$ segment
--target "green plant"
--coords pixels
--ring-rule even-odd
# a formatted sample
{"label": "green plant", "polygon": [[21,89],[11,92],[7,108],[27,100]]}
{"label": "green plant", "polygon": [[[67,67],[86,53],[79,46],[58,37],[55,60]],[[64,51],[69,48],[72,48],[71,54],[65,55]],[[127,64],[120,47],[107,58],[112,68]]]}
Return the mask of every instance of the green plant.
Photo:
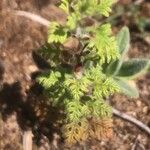
{"label": "green plant", "polygon": [[[112,113],[111,108],[104,99],[114,93],[123,91],[124,93],[128,93],[129,87],[121,77],[129,77],[138,72],[139,69],[134,67],[143,61],[138,61],[132,60],[123,62],[123,55],[127,52],[129,45],[129,34],[125,28],[118,34],[117,39],[112,34],[111,29],[111,25],[97,22],[95,15],[101,15],[107,17],[111,11],[111,7],[114,2],[113,0],[84,0],[80,1],[76,0],[62,0],[60,6],[68,16],[66,23],[62,25],[57,22],[50,23],[48,33],[48,42],[49,44],[42,49],[41,54],[51,65],[51,69],[47,73],[40,75],[37,79],[40,84],[44,87],[45,93],[54,107],[60,108],[64,111],[63,126],[62,130],[65,140],[70,144],[90,138],[95,138],[100,139],[109,137],[112,133],[112,121],[111,117]],[[127,72],[123,70],[125,68],[133,67],[136,69]]]}
{"label": "green plant", "polygon": [[104,72],[107,76],[111,76],[116,82],[121,90],[124,94],[130,97],[137,98],[139,95],[137,88],[135,86],[131,81],[147,72],[150,66],[150,61],[149,59],[141,58],[135,58],[129,59],[127,55],[127,53],[129,49],[130,40],[130,36],[129,29],[126,27],[125,27],[118,33],[117,37],[117,41],[119,48],[120,55],[121,57],[116,61],[114,61],[108,64],[104,65],[104,69],[103,67]]}

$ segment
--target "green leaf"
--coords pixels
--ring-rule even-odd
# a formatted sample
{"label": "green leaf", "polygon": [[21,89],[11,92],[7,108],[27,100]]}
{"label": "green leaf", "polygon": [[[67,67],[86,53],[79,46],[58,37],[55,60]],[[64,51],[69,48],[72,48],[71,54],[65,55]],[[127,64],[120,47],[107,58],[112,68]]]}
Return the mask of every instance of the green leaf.
{"label": "green leaf", "polygon": [[126,80],[121,79],[119,78],[115,78],[115,80],[119,87],[121,92],[127,96],[133,98],[138,98],[139,97],[139,93],[137,89],[138,88],[134,88],[136,87],[130,85],[130,83]]}
{"label": "green leaf", "polygon": [[74,30],[76,28],[77,22],[77,15],[74,13],[73,13],[68,16],[67,25],[66,23],[67,27],[69,27],[70,30]]}
{"label": "green leaf", "polygon": [[67,33],[62,26],[61,26],[56,22],[52,22],[49,27],[48,32],[48,43],[54,43],[52,42],[59,43],[63,43],[67,38]]}
{"label": "green leaf", "polygon": [[103,63],[107,62],[108,64],[111,60],[115,60],[118,59],[119,55],[118,49],[117,48],[117,44],[114,36],[111,35],[112,33],[110,24],[106,24],[99,26],[95,31],[95,37],[90,40],[88,47],[93,49],[91,50],[95,52],[96,49],[96,56],[100,58],[100,62]]}
{"label": "green leaf", "polygon": [[132,59],[127,61],[126,61],[123,63],[121,68],[116,76],[128,78],[135,78],[146,72],[150,63],[150,60],[148,59]]}
{"label": "green leaf", "polygon": [[50,72],[43,74],[37,78],[37,81],[41,84],[42,84],[45,89],[51,88],[50,87],[55,85],[59,80],[59,79],[61,76],[60,72],[56,71],[57,72],[53,71],[50,71]]}
{"label": "green leaf", "polygon": [[101,14],[107,17],[108,17],[110,12],[111,12],[111,7],[114,2],[114,0],[101,0],[99,6],[98,4],[97,8]]}
{"label": "green leaf", "polygon": [[[117,72],[117,66],[118,66],[118,62],[120,62],[118,60],[117,61],[114,61],[109,64],[108,65],[106,64],[104,67],[106,67],[105,73],[109,76],[114,76],[115,72]],[[107,65],[107,66],[106,65]]]}
{"label": "green leaf", "polygon": [[128,27],[124,26],[126,27],[123,27],[119,33],[118,32],[116,39],[117,37],[117,42],[119,49],[119,51],[121,55],[125,55],[128,51],[130,44],[130,35]]}
{"label": "green leaf", "polygon": [[119,52],[121,56],[119,59],[120,60],[114,61],[108,65],[107,70],[106,68],[106,73],[109,75],[116,75],[120,69],[123,62],[124,58],[127,53],[129,49],[130,41],[130,36],[129,29],[127,27],[123,27],[119,33],[118,32],[116,39],[117,37],[117,42],[119,50]]}
{"label": "green leaf", "polygon": [[111,12],[111,8],[112,4],[116,1],[114,0],[99,0],[101,1],[95,0],[84,0],[80,1],[78,0],[74,6],[73,7],[76,12],[80,12],[81,14],[85,14],[91,16],[96,14],[101,15],[108,17],[110,12]]}
{"label": "green leaf", "polygon": [[58,7],[61,8],[63,10],[68,14],[69,14],[69,4],[68,0],[61,0],[61,5]]}

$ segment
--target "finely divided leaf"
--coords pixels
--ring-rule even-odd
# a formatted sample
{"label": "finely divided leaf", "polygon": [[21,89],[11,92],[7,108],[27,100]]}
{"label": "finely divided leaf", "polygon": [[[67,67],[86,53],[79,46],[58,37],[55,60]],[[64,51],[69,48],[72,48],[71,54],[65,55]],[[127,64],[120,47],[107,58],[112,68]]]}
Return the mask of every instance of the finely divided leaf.
{"label": "finely divided leaf", "polygon": [[78,0],[76,4],[77,5],[73,5],[75,6],[73,7],[75,11],[82,13],[80,14],[86,13],[84,14],[89,15],[91,16],[96,14],[101,15],[108,17],[110,12],[111,12],[111,8],[112,4],[116,1],[112,0],[99,0],[101,1],[97,0],[84,0],[80,1]]}
{"label": "finely divided leaf", "polygon": [[52,22],[49,27],[48,32],[48,43],[54,43],[52,42],[59,43],[63,43],[67,38],[67,32],[62,28],[64,27],[62,27],[56,22]]}
{"label": "finely divided leaf", "polygon": [[95,37],[91,39],[91,40],[88,46],[90,47],[88,48],[93,48],[94,51],[96,48],[96,52],[97,54],[96,55],[100,58],[100,62],[103,63],[107,62],[108,63],[112,60],[114,60],[118,58],[119,57],[119,53],[117,49],[117,44],[114,36],[111,35],[112,31],[111,33],[111,28],[110,24],[105,24],[101,26],[96,29],[95,33]]}
{"label": "finely divided leaf", "polygon": [[68,28],[69,26],[70,30],[72,30],[76,28],[77,22],[77,17],[75,13],[73,13],[68,16],[67,24],[66,24]]}
{"label": "finely divided leaf", "polygon": [[61,5],[58,7],[61,8],[63,10],[68,14],[69,14],[69,4],[68,0],[61,0]]}
{"label": "finely divided leaf", "polygon": [[101,0],[99,6],[98,4],[97,8],[101,14],[107,17],[108,17],[110,12],[111,12],[111,7],[114,2],[114,0]]}

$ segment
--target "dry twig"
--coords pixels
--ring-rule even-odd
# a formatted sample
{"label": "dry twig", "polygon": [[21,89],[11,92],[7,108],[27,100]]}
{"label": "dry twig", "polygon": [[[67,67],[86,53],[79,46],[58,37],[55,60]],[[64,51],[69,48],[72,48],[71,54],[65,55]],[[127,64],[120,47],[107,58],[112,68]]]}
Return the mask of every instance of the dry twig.
{"label": "dry twig", "polygon": [[134,124],[140,128],[145,131],[150,135],[150,128],[140,121],[136,119],[135,118],[128,115],[119,111],[114,108],[113,109],[113,114],[118,117],[130,122]]}
{"label": "dry twig", "polygon": [[23,11],[15,11],[15,13],[16,15],[25,17],[34,21],[40,23],[40,24],[45,26],[48,27],[50,22],[46,19],[40,16],[29,12]]}
{"label": "dry twig", "polygon": [[23,135],[23,150],[32,150],[32,139],[33,135],[31,130],[27,130],[29,131],[25,131]]}

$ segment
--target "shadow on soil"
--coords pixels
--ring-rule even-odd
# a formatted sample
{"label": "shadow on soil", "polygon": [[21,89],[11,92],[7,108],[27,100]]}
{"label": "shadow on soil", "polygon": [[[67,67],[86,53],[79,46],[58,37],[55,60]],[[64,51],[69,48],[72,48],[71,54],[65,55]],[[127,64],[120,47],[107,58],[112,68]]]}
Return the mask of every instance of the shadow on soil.
{"label": "shadow on soil", "polygon": [[[19,81],[14,83],[10,85],[10,84],[5,83],[2,85],[2,89],[0,91],[0,112],[2,115],[2,119],[5,120],[13,113],[16,112],[17,116],[17,120],[19,125],[22,130],[32,129],[36,143],[38,146],[40,143],[41,138],[42,140],[43,135],[46,136],[51,142],[53,139],[53,134],[55,133],[59,133],[60,135],[60,128],[58,126],[58,121],[60,121],[60,117],[59,110],[55,108],[51,107],[51,106],[43,95],[42,92],[43,92],[43,88],[38,84],[34,80],[36,77],[40,72],[41,71],[37,72],[33,72],[31,76],[33,79],[33,83],[29,90],[28,90],[24,96],[22,93],[22,89],[21,84]],[[42,58],[33,52],[33,58],[35,62],[40,69],[44,68],[48,68],[50,66],[46,66],[46,64],[42,59]]]}

